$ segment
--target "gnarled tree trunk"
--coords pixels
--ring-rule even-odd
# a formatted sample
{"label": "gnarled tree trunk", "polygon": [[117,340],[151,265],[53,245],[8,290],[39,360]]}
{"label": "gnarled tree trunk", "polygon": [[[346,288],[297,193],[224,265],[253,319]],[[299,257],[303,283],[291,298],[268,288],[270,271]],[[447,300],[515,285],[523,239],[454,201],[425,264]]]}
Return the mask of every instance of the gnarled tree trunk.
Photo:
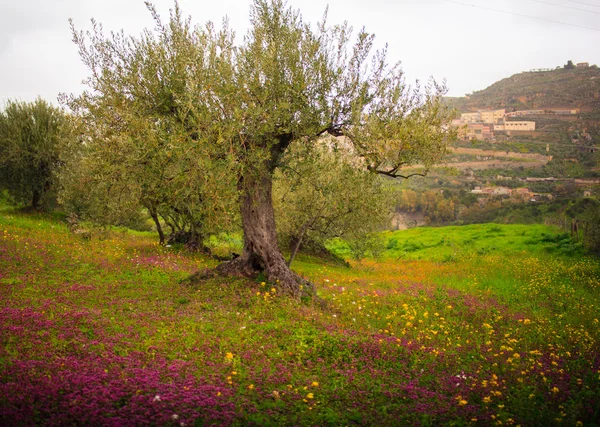
{"label": "gnarled tree trunk", "polygon": [[244,247],[242,255],[232,261],[221,264],[217,267],[217,271],[224,274],[254,277],[260,272],[264,272],[268,280],[276,284],[280,291],[295,298],[299,298],[304,295],[314,295],[314,288],[312,284],[291,271],[279,249],[277,244],[275,220],[272,199],[272,174],[269,170],[261,173],[246,174],[241,184],[242,190],[240,205],[244,237]]}

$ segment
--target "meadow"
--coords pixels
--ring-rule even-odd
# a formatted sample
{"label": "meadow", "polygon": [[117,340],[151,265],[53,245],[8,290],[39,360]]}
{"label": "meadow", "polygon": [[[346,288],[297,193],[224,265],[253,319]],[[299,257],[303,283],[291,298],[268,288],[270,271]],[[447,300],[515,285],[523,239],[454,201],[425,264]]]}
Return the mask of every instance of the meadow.
{"label": "meadow", "polygon": [[[276,286],[260,281],[218,277],[191,285],[183,280],[196,270],[213,267],[218,262],[205,256],[157,245],[155,235],[115,230],[86,240],[70,232],[60,218],[0,209],[0,424],[9,425],[416,425],[597,425],[600,421],[600,261],[586,255],[567,236],[549,227],[487,224],[460,227],[424,228],[381,234],[385,249],[379,258],[351,262],[350,268],[301,255],[292,267],[315,283],[322,303],[293,301],[278,295]],[[331,248],[343,257],[349,254],[343,242],[331,242]]]}

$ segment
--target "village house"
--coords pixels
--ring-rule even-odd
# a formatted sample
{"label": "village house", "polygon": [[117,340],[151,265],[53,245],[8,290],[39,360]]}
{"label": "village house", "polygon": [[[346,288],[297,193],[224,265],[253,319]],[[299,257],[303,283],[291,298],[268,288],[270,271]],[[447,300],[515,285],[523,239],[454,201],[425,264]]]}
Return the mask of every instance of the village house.
{"label": "village house", "polygon": [[469,123],[459,134],[460,137],[465,140],[479,139],[480,140],[490,140],[494,139],[493,125],[484,123]]}
{"label": "village house", "polygon": [[474,112],[476,113],[465,113],[461,114],[461,118],[460,119],[462,123],[475,123],[480,121],[481,117],[479,112]]}
{"label": "village house", "polygon": [[507,187],[500,186],[498,187],[493,187],[492,190],[492,194],[495,195],[511,195],[512,191],[513,190]]}
{"label": "village house", "polygon": [[497,109],[499,110],[483,111],[480,112],[481,122],[486,123],[499,124],[503,122],[505,115],[505,109]]}
{"label": "village house", "polygon": [[510,188],[501,186],[495,187],[487,187],[481,188],[480,186],[476,186],[471,192],[473,194],[479,194],[492,196],[493,195],[511,195],[512,191]]}

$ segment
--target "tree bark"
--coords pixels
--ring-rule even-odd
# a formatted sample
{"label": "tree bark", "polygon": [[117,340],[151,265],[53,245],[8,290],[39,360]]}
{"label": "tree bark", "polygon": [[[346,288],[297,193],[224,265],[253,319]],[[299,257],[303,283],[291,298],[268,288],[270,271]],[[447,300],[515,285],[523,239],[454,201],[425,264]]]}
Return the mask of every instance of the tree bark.
{"label": "tree bark", "polygon": [[165,242],[165,236],[161,225],[159,219],[158,214],[156,208],[152,207],[152,208],[148,210],[155,224],[157,231],[159,235],[159,244],[164,246]]}
{"label": "tree bark", "polygon": [[314,286],[303,278],[291,271],[279,249],[277,243],[275,221],[272,199],[272,173],[267,171],[246,174],[242,183],[242,193],[240,201],[240,205],[244,237],[244,247],[242,255],[232,261],[221,264],[217,268],[217,272],[224,274],[251,277],[256,277],[260,272],[264,272],[268,280],[283,293],[298,299],[306,295],[310,296],[314,295]]}
{"label": "tree bark", "polygon": [[300,233],[296,240],[296,241],[293,248],[287,265],[290,267],[302,243],[302,241],[306,232],[308,228],[308,223],[306,223],[302,228]]}
{"label": "tree bark", "polygon": [[37,210],[39,208],[39,204],[41,199],[41,193],[38,189],[34,189],[33,192],[32,198],[32,202],[31,206],[33,210]]}

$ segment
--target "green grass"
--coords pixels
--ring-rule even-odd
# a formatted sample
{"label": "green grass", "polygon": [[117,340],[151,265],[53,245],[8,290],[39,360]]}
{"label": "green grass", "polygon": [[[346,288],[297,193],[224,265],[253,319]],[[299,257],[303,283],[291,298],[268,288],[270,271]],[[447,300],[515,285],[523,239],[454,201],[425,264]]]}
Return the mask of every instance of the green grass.
{"label": "green grass", "polygon": [[[385,249],[380,256],[384,259],[429,260],[447,262],[475,254],[480,255],[492,254],[513,255],[521,253],[542,255],[555,253],[570,256],[582,256],[584,251],[581,245],[572,242],[569,235],[558,230],[539,224],[528,225],[482,224],[440,227],[422,227],[399,231],[390,231],[381,234],[381,243]],[[328,247],[339,256],[350,257],[350,249],[342,240],[333,240]]]}
{"label": "green grass", "polygon": [[[600,262],[586,256],[562,234],[549,227],[487,224],[474,226],[414,229],[381,234],[386,249],[379,260],[367,259],[349,268],[300,255],[293,269],[314,281],[325,305],[295,302],[280,296],[276,284],[219,276],[191,286],[181,281],[195,271],[216,266],[216,260],[157,245],[155,235],[113,231],[84,240],[69,232],[62,219],[1,208],[0,218],[0,424],[49,424],[138,424],[150,421],[158,425],[334,425],[476,424],[567,425],[599,423],[600,388]],[[348,253],[342,242],[332,242],[338,254]],[[238,238],[231,238],[224,246],[237,247]],[[211,243],[222,246],[223,238]]]}

